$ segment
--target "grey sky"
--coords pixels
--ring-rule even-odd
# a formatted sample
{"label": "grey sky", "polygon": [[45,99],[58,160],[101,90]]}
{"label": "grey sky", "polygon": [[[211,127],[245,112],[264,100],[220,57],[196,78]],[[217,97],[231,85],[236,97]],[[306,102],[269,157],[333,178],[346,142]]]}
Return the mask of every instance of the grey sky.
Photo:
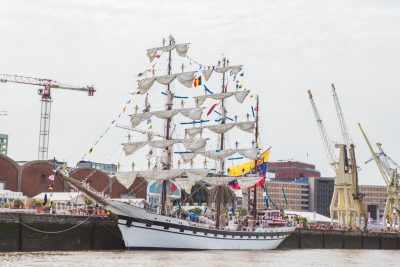
{"label": "grey sky", "polygon": [[[330,90],[330,82],[335,83],[352,137],[357,146],[358,161],[361,168],[361,184],[383,184],[374,164],[365,166],[363,162],[370,157],[356,125],[358,121],[362,122],[372,142],[380,141],[392,157],[400,161],[397,115],[400,108],[398,104],[400,83],[399,79],[400,59],[398,51],[400,44],[400,4],[396,1],[298,1],[117,1],[113,0],[95,1],[37,1],[1,0],[0,17],[0,73],[18,74],[53,79],[66,83],[79,85],[94,84],[98,90],[94,98],[81,93],[69,92],[54,92],[49,156],[74,163],[86,151],[117,114],[136,86],[135,75],[149,64],[144,49],[160,45],[161,38],[172,33],[180,42],[192,42],[189,55],[211,65],[224,53],[234,63],[245,64],[247,88],[260,93],[263,143],[273,146],[271,160],[290,159],[314,163],[324,176],[333,175],[328,165],[306,93],[311,88],[332,140],[340,142],[340,133]],[[0,84],[0,109],[8,109],[9,117],[0,117],[0,131],[10,135],[10,156],[17,160],[31,160],[37,157],[40,105],[36,87]],[[97,161],[118,162],[119,144],[126,133],[119,131],[106,138],[100,153],[89,158]]]}

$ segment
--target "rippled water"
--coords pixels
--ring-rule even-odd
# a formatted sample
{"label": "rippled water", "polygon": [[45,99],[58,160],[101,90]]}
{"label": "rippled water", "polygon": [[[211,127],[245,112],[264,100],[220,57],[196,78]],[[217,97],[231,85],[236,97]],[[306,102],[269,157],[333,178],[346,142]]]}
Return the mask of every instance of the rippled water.
{"label": "rippled water", "polygon": [[63,252],[7,253],[0,253],[0,266],[39,266],[43,267],[48,266],[56,267],[61,266],[94,266],[98,267],[121,266],[183,266],[187,267],[200,266],[228,266],[232,267],[237,266],[277,266],[281,267],[290,266],[333,266],[337,267],[346,266],[394,266],[398,264],[400,259],[400,251],[378,250],[277,250],[275,251],[195,251],[190,252],[178,251],[103,251]]}

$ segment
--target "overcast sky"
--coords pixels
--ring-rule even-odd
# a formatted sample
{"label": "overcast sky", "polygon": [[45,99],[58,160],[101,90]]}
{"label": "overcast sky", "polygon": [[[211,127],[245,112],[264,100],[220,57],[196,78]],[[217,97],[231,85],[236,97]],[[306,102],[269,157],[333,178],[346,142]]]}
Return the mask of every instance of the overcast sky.
{"label": "overcast sky", "polygon": [[[66,83],[80,85],[94,84],[98,91],[93,98],[81,93],[62,91],[53,93],[51,131],[49,156],[74,164],[107,127],[136,88],[136,75],[148,65],[145,49],[161,45],[162,38],[172,33],[178,41],[192,43],[188,55],[212,66],[223,52],[233,63],[245,65],[246,87],[260,94],[261,108],[260,112],[263,145],[272,145],[271,160],[291,159],[315,164],[324,176],[332,176],[322,145],[307,95],[307,89],[311,89],[331,139],[341,142],[340,130],[332,100],[330,84],[335,83],[349,129],[356,146],[362,184],[384,184],[374,164],[364,164],[370,155],[356,125],[358,121],[363,124],[372,142],[380,141],[392,157],[400,161],[400,146],[398,121],[400,88],[399,72],[400,68],[400,3],[394,0],[332,1],[224,1],[164,1],[118,1],[114,0],[94,1],[38,1],[0,0],[0,73],[17,74],[52,79]],[[0,119],[0,131],[10,135],[9,156],[16,160],[32,160],[37,158],[40,105],[36,87],[7,84],[0,84],[0,110],[7,110],[9,115]],[[104,141],[101,153],[94,153],[87,159],[103,162],[119,162],[121,148],[119,144],[127,133],[114,129]]]}

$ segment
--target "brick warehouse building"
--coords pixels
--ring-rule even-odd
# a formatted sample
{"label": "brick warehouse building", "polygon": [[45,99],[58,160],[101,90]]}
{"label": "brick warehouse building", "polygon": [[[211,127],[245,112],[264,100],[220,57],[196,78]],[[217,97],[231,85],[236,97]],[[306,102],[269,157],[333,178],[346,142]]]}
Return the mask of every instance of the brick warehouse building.
{"label": "brick warehouse building", "polygon": [[[50,161],[35,161],[27,162],[21,165],[5,155],[0,155],[0,189],[22,192],[25,196],[32,197],[43,192],[48,192],[48,186],[52,183],[48,178],[53,172],[54,162]],[[128,189],[122,186],[115,178],[111,178],[105,173],[100,170],[85,167],[74,169],[71,173],[74,178],[81,181],[90,176],[87,180],[91,187],[100,192],[106,191],[104,193],[114,198],[119,198],[127,196],[146,198],[146,194],[147,182],[142,179],[136,179],[132,186]],[[59,177],[55,177],[54,184],[54,192],[63,192],[72,190],[68,184],[63,182]]]}
{"label": "brick warehouse building", "polygon": [[315,169],[315,165],[300,162],[296,161],[279,161],[277,162],[268,162],[268,171],[274,173],[275,173],[275,178],[280,179],[290,178],[292,179],[296,178],[311,177],[322,177],[319,171]]}

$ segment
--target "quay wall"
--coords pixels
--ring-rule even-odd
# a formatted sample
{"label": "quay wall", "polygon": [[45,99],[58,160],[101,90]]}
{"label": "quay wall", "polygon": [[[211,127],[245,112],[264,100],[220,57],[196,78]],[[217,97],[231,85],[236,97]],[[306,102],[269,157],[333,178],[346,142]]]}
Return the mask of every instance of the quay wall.
{"label": "quay wall", "polygon": [[400,233],[371,232],[355,232],[335,230],[298,229],[293,233],[280,244],[279,249],[400,249]]}
{"label": "quay wall", "polygon": [[[21,251],[55,251],[100,250],[124,250],[125,246],[120,232],[116,224],[116,220],[112,218],[105,218],[81,216],[52,215],[46,214],[0,213],[0,252]],[[354,232],[331,230],[298,229],[282,242],[278,249],[400,249],[400,235],[396,233],[370,232]],[[40,231],[33,231],[30,227]],[[72,230],[64,231],[73,227]],[[58,233],[47,233],[49,232],[60,232]]]}
{"label": "quay wall", "polygon": [[[121,234],[114,220],[109,218],[104,218],[81,216],[72,216],[12,213],[0,213],[0,252],[15,251],[57,251],[98,250],[111,250],[126,249]],[[44,232],[34,231],[28,227],[30,227]],[[68,231],[64,230],[74,227],[76,227]],[[57,233],[47,233],[49,232],[59,232]]]}

